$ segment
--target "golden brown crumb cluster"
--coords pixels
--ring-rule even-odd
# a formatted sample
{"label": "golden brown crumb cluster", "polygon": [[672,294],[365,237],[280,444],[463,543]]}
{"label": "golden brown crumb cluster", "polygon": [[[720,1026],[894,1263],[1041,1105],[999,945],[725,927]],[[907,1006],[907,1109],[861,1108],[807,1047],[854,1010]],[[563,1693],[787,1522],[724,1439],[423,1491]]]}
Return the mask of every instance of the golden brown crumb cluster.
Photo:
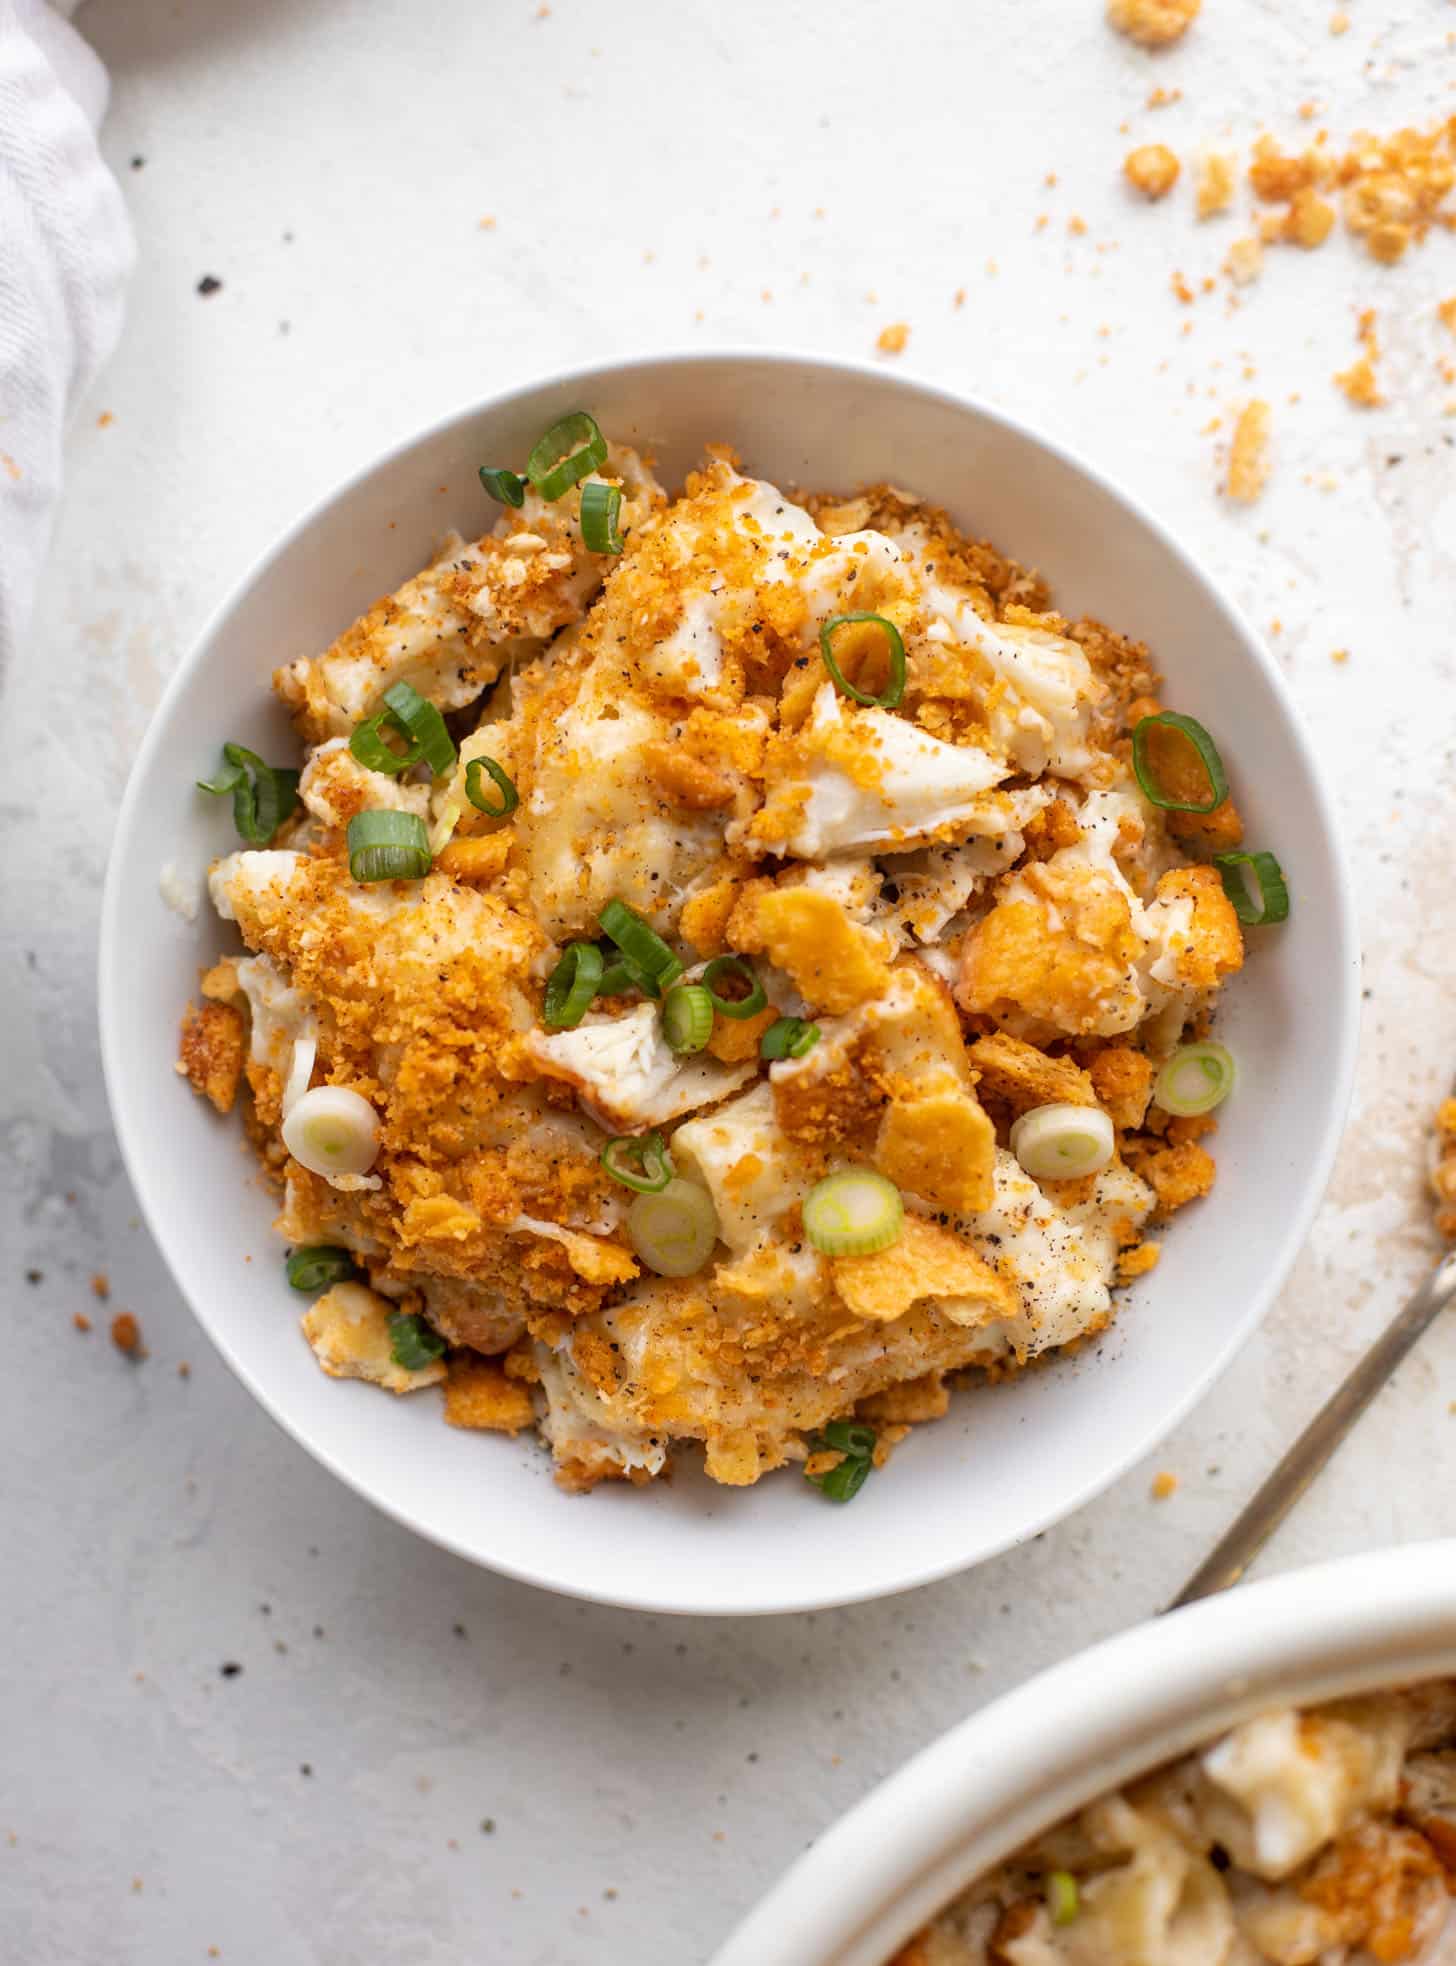
{"label": "golden brown crumb cluster", "polygon": [[1198,16],[1201,8],[1201,0],[1108,0],[1107,19],[1114,29],[1143,47],[1154,49],[1170,46],[1184,35]]}
{"label": "golden brown crumb cluster", "polygon": [[1438,1229],[1443,1236],[1456,1240],[1456,1099],[1446,1099],[1439,1108],[1436,1117],[1437,1160],[1431,1177],[1433,1190],[1439,1204],[1436,1219]]}

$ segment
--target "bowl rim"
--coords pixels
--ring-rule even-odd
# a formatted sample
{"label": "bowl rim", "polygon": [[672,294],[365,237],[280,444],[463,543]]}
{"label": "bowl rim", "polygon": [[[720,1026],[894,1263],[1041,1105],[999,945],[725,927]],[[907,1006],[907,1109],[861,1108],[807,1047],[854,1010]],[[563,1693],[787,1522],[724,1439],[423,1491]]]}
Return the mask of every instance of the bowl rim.
{"label": "bowl rim", "polygon": [[886,1966],[897,1947],[979,1875],[1026,1840],[1106,1792],[1213,1738],[1240,1721],[1282,1703],[1315,1704],[1456,1672],[1456,1538],[1349,1555],[1231,1590],[1133,1626],[1045,1670],[951,1728],[876,1787],[798,1858],[712,1957],[711,1966]]}
{"label": "bowl rim", "polygon": [[[97,955],[98,1020],[104,1085],[122,1160],[145,1223],[183,1300],[229,1367],[277,1426],[345,1485],[397,1523],[463,1559],[528,1584],[619,1608],[674,1615],[765,1616],[833,1608],[921,1588],[1001,1555],[1083,1509],[1184,1421],[1258,1327],[1291,1271],[1327,1187],[1353,1092],[1360,1022],[1359,947],[1352,883],[1333,797],[1285,678],[1240,608],[1219,589],[1190,550],[1142,502],[1080,454],[1022,418],[977,396],[875,364],[793,348],[720,346],[677,349],[550,370],[457,407],[391,443],[310,502],[244,569],[209,615],[174,669],[149,719],[119,807],[103,888]],[[1128,1435],[1121,1452],[1021,1525],[991,1540],[970,1557],[954,1553],[892,1583],[853,1584],[811,1597],[785,1597],[731,1610],[638,1590],[581,1589],[541,1567],[487,1556],[450,1532],[430,1526],[380,1492],[368,1469],[352,1467],[313,1438],[306,1421],[284,1413],[255,1373],[234,1352],[184,1285],[170,1250],[164,1184],[148,1172],[150,1154],[138,1119],[116,1093],[126,1036],[115,978],[124,947],[123,886],[127,842],[147,797],[173,710],[226,621],[317,519],[409,453],[531,396],[673,368],[724,366],[803,367],[930,399],[954,415],[969,411],[1079,475],[1147,532],[1195,586],[1204,605],[1227,621],[1279,704],[1307,777],[1333,898],[1340,1044],[1329,1070],[1330,1093],[1317,1149],[1310,1159],[1297,1206],[1287,1212],[1264,1281],[1206,1363],[1148,1427]]]}

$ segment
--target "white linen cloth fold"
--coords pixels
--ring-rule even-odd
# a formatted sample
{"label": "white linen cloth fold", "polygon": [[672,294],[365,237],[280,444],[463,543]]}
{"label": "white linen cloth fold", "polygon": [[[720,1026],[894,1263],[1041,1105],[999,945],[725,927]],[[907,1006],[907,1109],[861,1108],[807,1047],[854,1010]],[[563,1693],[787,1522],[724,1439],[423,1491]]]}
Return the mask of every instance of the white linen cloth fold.
{"label": "white linen cloth fold", "polygon": [[99,154],[96,136],[109,92],[105,68],[73,28],[44,0],[0,0],[0,681],[25,632],[61,485],[63,436],[69,415],[114,347],[121,325],[124,286],[134,257],[130,228],[118,187]]}

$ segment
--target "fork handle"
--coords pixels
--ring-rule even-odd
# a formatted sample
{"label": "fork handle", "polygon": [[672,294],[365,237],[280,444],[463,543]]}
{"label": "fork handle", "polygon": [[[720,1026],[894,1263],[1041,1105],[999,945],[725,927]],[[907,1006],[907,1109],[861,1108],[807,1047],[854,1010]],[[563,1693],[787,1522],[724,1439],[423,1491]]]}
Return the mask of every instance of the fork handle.
{"label": "fork handle", "polygon": [[1236,1584],[1288,1514],[1306,1492],[1348,1432],[1442,1310],[1456,1298],[1456,1253],[1454,1249],[1430,1274],[1310,1422],[1214,1548],[1166,1609],[1172,1610]]}

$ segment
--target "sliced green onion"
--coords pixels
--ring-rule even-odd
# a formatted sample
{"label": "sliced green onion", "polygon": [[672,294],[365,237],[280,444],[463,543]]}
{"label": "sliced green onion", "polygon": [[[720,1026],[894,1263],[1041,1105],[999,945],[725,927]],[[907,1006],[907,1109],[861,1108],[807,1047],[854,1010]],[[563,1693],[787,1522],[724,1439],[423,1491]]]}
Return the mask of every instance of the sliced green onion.
{"label": "sliced green onion", "polygon": [[675,1176],[658,1192],[639,1194],[628,1212],[626,1225],[629,1241],[642,1263],[655,1274],[672,1277],[688,1276],[702,1269],[711,1256],[719,1233],[714,1203],[704,1187]]}
{"label": "sliced green onion", "polygon": [[395,1364],[408,1371],[419,1371],[438,1361],[445,1349],[445,1341],[417,1314],[401,1313],[390,1316],[389,1325],[391,1355]]}
{"label": "sliced green onion", "polygon": [[817,1024],[794,1017],[781,1017],[762,1034],[759,1047],[760,1055],[765,1060],[799,1059],[806,1055],[820,1039],[821,1031]]}
{"label": "sliced green onion", "polygon": [[527,462],[527,477],[545,500],[556,501],[592,471],[600,468],[607,461],[607,443],[594,419],[583,410],[570,413],[550,427],[533,448]]}
{"label": "sliced green onion", "polygon": [[[725,955],[713,959],[702,972],[701,984],[709,993],[714,1010],[719,1014],[734,1020],[745,1020],[755,1016],[765,1008],[767,1001],[766,993],[748,960],[736,955]],[[746,984],[746,995],[726,999],[715,988],[718,979],[732,975]]]}
{"label": "sliced green onion", "polygon": [[286,1267],[287,1282],[296,1290],[312,1293],[321,1291],[357,1275],[357,1268],[349,1251],[339,1246],[320,1245],[297,1248],[288,1257]]}
{"label": "sliced green onion", "polygon": [[812,1247],[832,1257],[873,1254],[895,1243],[903,1232],[904,1212],[902,1196],[893,1183],[872,1169],[852,1168],[824,1178],[809,1192],[802,1205],[803,1228]]}
{"label": "sliced green onion", "polygon": [[712,1033],[714,1017],[713,1000],[708,990],[700,984],[680,984],[668,991],[663,1004],[663,1035],[670,1049],[680,1055],[696,1053],[704,1049]]}
{"label": "sliced green onion", "polygon": [[1205,1041],[1179,1047],[1163,1068],[1154,1087],[1154,1101],[1166,1111],[1180,1117],[1195,1117],[1205,1114],[1221,1104],[1232,1090],[1236,1079],[1236,1065],[1232,1054],[1221,1044]]}
{"label": "sliced green onion", "polygon": [[867,1424],[838,1420],[827,1424],[821,1433],[810,1440],[810,1453],[834,1449],[845,1457],[836,1465],[820,1474],[810,1474],[806,1477],[829,1499],[842,1503],[853,1499],[873,1469],[873,1452],[877,1438],[875,1430]]}
{"label": "sliced green onion", "polygon": [[583,487],[580,504],[581,531],[584,544],[592,553],[617,555],[623,553],[624,545],[618,527],[623,495],[620,487],[594,480]]}
{"label": "sliced green onion", "polygon": [[596,995],[603,968],[602,952],[595,944],[575,940],[567,946],[547,981],[543,1009],[543,1020],[548,1027],[558,1029],[576,1028]]}
{"label": "sliced green onion", "polygon": [[[497,761],[487,756],[478,756],[469,760],[465,769],[465,795],[472,806],[491,817],[498,818],[506,816],[515,810],[520,802],[518,792],[513,781]],[[500,792],[500,804],[488,799],[481,788],[480,781],[484,774],[489,775]]]}
{"label": "sliced green onion", "polygon": [[684,973],[684,964],[639,914],[615,897],[603,909],[598,918],[601,929],[622,953],[630,974],[634,968],[658,987],[650,993],[656,995]]}
{"label": "sliced green onion", "polygon": [[351,877],[358,883],[424,878],[432,864],[426,823],[418,814],[390,809],[374,809],[355,815],[349,822],[346,836]]}
{"label": "sliced green onion", "polygon": [[[831,616],[820,629],[819,638],[823,660],[837,688],[860,704],[891,709],[897,707],[903,698],[906,681],[906,656],[903,641],[898,629],[889,619],[872,612],[853,612]],[[832,642],[837,631],[855,624],[876,624],[883,632],[887,650],[888,678],[884,690],[878,695],[867,693],[848,681],[834,656]]]}
{"label": "sliced green onion", "polygon": [[198,788],[217,797],[232,794],[234,822],[239,836],[254,846],[267,846],[285,820],[291,815],[297,804],[298,771],[270,766],[256,753],[236,743],[227,742],[221,747],[225,766],[213,779],[196,781]]}
{"label": "sliced green onion", "polygon": [[1038,1106],[1022,1114],[1010,1129],[1010,1149],[1026,1173],[1039,1180],[1076,1179],[1102,1170],[1112,1158],[1115,1142],[1112,1119],[1101,1107],[1059,1103]]}
{"label": "sliced green onion", "polygon": [[605,968],[598,984],[596,994],[600,997],[618,996],[624,994],[633,987],[642,988],[654,996],[660,996],[660,991],[634,966],[621,957]]}
{"label": "sliced green onion", "polygon": [[496,501],[510,507],[518,509],[524,504],[525,482],[518,474],[508,469],[483,466],[479,468],[480,480],[486,492]]}
{"label": "sliced green onion", "polygon": [[1290,903],[1287,884],[1278,860],[1270,851],[1232,852],[1214,856],[1214,865],[1218,868],[1225,892],[1240,922],[1246,925],[1271,925],[1288,919]]}
{"label": "sliced green onion", "polygon": [[1045,1903],[1054,1926],[1065,1926],[1074,1922],[1079,1913],[1079,1893],[1075,1877],[1067,1870],[1056,1870],[1048,1873],[1045,1882]]}
{"label": "sliced green onion", "polygon": [[644,1136],[634,1135],[618,1136],[608,1141],[600,1156],[602,1165],[616,1182],[640,1194],[654,1194],[664,1191],[674,1176],[674,1168],[661,1134],[653,1132]]}
{"label": "sliced green onion", "polygon": [[[420,695],[409,683],[400,681],[384,692],[381,708],[357,725],[349,740],[350,752],[366,767],[395,777],[423,760],[435,777],[442,777],[454,770],[457,754],[439,709]],[[389,723],[406,737],[409,748],[399,753],[384,741],[384,726]]]}
{"label": "sliced green onion", "polygon": [[373,1166],[379,1151],[379,1118],[373,1106],[357,1090],[342,1086],[319,1086],[300,1094],[281,1123],[280,1136],[284,1147],[301,1166],[330,1180],[339,1175],[363,1175]]}
{"label": "sliced green onion", "polygon": [[[1208,813],[1222,805],[1229,796],[1229,784],[1218,750],[1206,729],[1193,718],[1176,712],[1164,712],[1142,719],[1134,729],[1132,740],[1132,763],[1140,788],[1151,804],[1165,810]],[[1168,728],[1181,733],[1193,745],[1208,780],[1209,796],[1205,802],[1195,802],[1168,795],[1158,782],[1150,757],[1151,734],[1158,728]]]}

